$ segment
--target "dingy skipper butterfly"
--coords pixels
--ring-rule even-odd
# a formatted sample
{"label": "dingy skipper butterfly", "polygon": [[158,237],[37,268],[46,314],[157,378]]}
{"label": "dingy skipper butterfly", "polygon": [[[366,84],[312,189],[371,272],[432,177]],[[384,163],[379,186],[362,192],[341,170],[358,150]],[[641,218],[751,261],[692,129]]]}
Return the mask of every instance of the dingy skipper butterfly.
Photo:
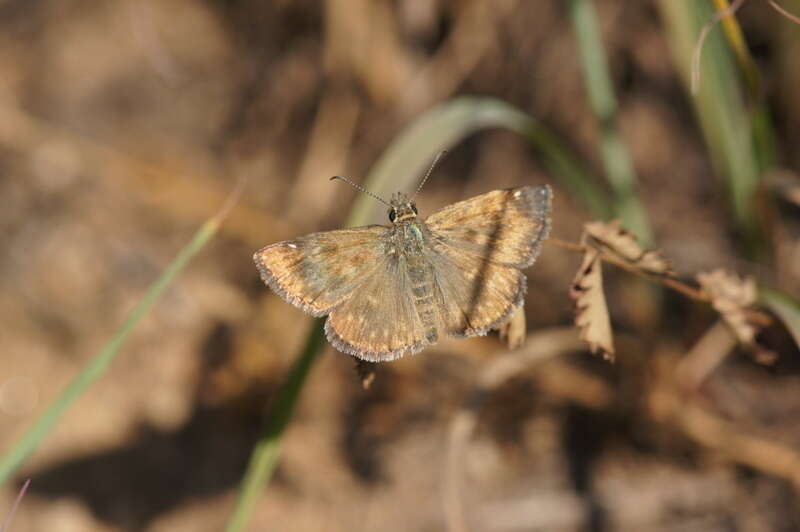
{"label": "dingy skipper butterfly", "polygon": [[533,265],[550,230],[551,190],[548,185],[528,186],[493,191],[448,206],[434,213],[424,221],[418,218],[414,199],[435,165],[435,161],[411,198],[396,192],[388,203],[345,178],[336,176],[389,206],[389,226],[376,225],[317,233],[267,246],[253,254],[263,281],[285,300],[314,316],[328,315],[324,328],[329,342],[338,350],[372,362],[386,361],[419,352],[445,335],[464,337],[483,335],[502,324],[522,304],[526,289],[526,277],[521,270]]}

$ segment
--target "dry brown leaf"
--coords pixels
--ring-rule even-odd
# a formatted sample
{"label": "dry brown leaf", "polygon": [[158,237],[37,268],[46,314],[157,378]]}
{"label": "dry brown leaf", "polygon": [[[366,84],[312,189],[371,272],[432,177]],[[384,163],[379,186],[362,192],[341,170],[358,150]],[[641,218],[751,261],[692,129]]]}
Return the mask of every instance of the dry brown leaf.
{"label": "dry brown leaf", "polygon": [[525,342],[526,336],[526,319],[523,305],[515,310],[507,321],[498,328],[500,339],[508,345],[509,349],[515,349],[519,347]]}
{"label": "dry brown leaf", "polygon": [[701,287],[710,297],[712,306],[716,309],[741,343],[753,346],[757,328],[748,318],[746,310],[756,301],[757,295],[756,283],[753,278],[741,278],[736,274],[720,268],[710,272],[702,272],[697,274],[696,278]]}
{"label": "dry brown leaf", "polygon": [[592,353],[602,352],[605,359],[614,361],[614,349],[612,332],[608,310],[603,290],[602,265],[599,251],[589,248],[584,255],[582,264],[573,281],[570,291],[570,295],[575,301],[576,312],[575,323],[581,330],[581,339],[589,344]]}
{"label": "dry brown leaf", "polygon": [[593,238],[614,253],[644,271],[659,275],[674,275],[671,264],[660,251],[654,250],[644,251],[638,243],[634,235],[624,228],[619,220],[609,222],[595,221],[586,223],[584,227],[587,233]]}

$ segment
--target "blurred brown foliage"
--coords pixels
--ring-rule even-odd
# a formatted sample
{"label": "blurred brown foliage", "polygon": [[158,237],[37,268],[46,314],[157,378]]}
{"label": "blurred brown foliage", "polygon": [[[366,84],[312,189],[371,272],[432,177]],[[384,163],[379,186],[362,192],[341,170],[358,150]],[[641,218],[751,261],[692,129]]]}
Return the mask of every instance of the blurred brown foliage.
{"label": "blurred brown foliage", "polygon": [[[0,448],[6,449],[102,343],[197,226],[219,206],[238,177],[248,178],[248,190],[216,241],[194,262],[142,324],[106,377],[82,397],[23,470],[33,483],[15,518],[13,531],[218,530],[224,526],[264,410],[308,331],[310,320],[262,286],[250,257],[260,246],[303,233],[341,227],[356,191],[326,179],[337,173],[358,179],[405,125],[432,105],[459,94],[490,95],[516,105],[559,132],[597,170],[597,128],[586,101],[572,31],[562,0],[328,0],[324,1],[184,0],[0,0],[0,385]],[[765,331],[763,341],[779,355],[773,367],[762,367],[739,349],[713,309],[671,293],[655,294],[648,284],[606,267],[606,294],[616,335],[616,366],[591,356],[576,339],[567,289],[581,256],[548,245],[530,276],[526,312],[528,340],[519,352],[506,354],[496,336],[443,342],[422,354],[378,367],[370,388],[363,391],[350,358],[329,349],[313,370],[294,421],[284,439],[282,464],[254,518],[251,530],[638,530],[799,530],[800,367],[797,349],[779,323]],[[789,293],[800,294],[800,214],[791,201],[772,232],[777,259],[772,265],[748,263],[738,255],[726,205],[671,58],[657,12],[649,2],[597,1],[620,104],[620,126],[641,180],[638,191],[652,219],[658,242],[682,277],[721,266],[760,276]],[[576,240],[588,215],[543,169],[523,139],[502,130],[478,133],[451,151],[418,199],[421,214],[493,188],[547,182],[556,188],[554,234]],[[776,30],[775,15],[752,2],[738,14],[762,68],[787,168],[800,169],[800,62],[796,61],[800,38]],[[0,508],[9,508],[20,486],[12,483],[0,491]]]}

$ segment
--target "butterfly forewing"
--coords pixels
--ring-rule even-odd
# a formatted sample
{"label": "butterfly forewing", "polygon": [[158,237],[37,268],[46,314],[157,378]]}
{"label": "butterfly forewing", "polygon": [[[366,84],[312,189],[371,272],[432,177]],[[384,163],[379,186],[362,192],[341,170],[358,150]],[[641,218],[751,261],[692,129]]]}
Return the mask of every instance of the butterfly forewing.
{"label": "butterfly forewing", "polygon": [[427,221],[431,243],[426,253],[427,260],[433,265],[442,324],[448,334],[463,336],[481,335],[501,324],[522,301],[526,287],[526,279],[520,269],[531,265],[538,255],[542,243],[549,233],[551,193],[548,186],[528,186],[513,189],[494,191],[447,207],[433,214]]}
{"label": "butterfly forewing", "polygon": [[327,315],[334,307],[352,294],[353,290],[368,279],[386,260],[383,243],[389,231],[387,227],[377,225],[365,227],[317,233],[289,241],[280,242],[263,248],[254,254],[254,259],[263,279],[271,288],[288,302],[315,316]]}
{"label": "butterfly forewing", "polygon": [[548,237],[550,226],[551,190],[546,184],[493,191],[448,206],[431,215],[426,222],[437,243],[445,243],[450,247],[498,264],[506,264],[521,268],[529,267],[538,256],[542,243]]}

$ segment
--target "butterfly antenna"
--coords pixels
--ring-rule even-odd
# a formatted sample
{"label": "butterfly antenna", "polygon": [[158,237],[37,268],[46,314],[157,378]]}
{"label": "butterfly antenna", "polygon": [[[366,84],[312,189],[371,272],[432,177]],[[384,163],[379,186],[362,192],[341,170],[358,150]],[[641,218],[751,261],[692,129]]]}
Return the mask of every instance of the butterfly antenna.
{"label": "butterfly antenna", "polygon": [[420,191],[435,167],[436,167],[438,163],[443,156],[447,154],[447,150],[443,150],[438,153],[416,190],[412,198],[413,199]]}
{"label": "butterfly antenna", "polygon": [[360,185],[357,184],[345,177],[336,175],[330,178],[331,181],[338,179],[343,181],[349,184],[357,190],[381,202],[390,207],[393,206],[375,194],[370,192]]}

